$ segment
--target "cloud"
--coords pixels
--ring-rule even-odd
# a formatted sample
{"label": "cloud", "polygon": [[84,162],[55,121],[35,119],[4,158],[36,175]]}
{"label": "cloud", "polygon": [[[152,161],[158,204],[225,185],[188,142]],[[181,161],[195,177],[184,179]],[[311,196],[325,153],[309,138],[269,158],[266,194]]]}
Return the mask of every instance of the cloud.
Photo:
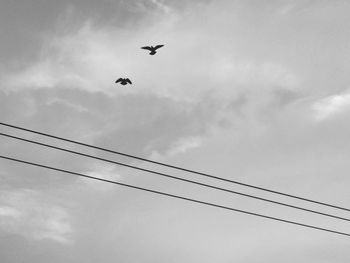
{"label": "cloud", "polygon": [[[83,23],[68,19],[59,31],[53,29],[37,51],[40,55],[37,59],[2,68],[0,99],[0,113],[1,119],[34,129],[142,156],[156,158],[231,178],[236,177],[273,188],[315,196],[320,194],[329,201],[346,200],[348,141],[347,124],[323,122],[321,129],[310,120],[310,111],[314,119],[320,113],[322,120],[329,120],[347,109],[347,92],[335,94],[334,88],[348,85],[348,66],[344,57],[349,35],[342,30],[348,23],[348,9],[341,5],[342,12],[327,8],[334,2],[322,1],[322,6],[290,1],[195,1],[146,1],[125,1],[115,9],[107,1],[90,4],[91,16]],[[305,259],[304,251],[294,244],[305,238],[311,239],[305,246],[328,237],[311,235],[304,231],[293,237],[284,225],[256,224],[256,218],[234,217],[238,224],[232,225],[232,217],[216,212],[130,191],[109,191],[107,184],[73,178],[18,166],[11,169],[9,163],[1,162],[1,181],[18,189],[4,195],[0,203],[0,229],[16,236],[24,236],[29,240],[52,240],[54,244],[80,242],[74,248],[74,262],[98,261],[105,262],[137,258],[147,262],[159,261],[159,246],[163,262],[176,253],[178,261],[206,262],[223,260],[259,261],[250,253],[252,245],[259,249],[262,241],[267,244],[258,254],[258,258],[278,261],[289,250],[297,253],[301,260]],[[103,178],[127,180],[133,183],[196,195],[202,192],[154,177],[126,177],[126,170],[70,155],[56,153],[18,143],[1,140],[1,151],[34,160]],[[69,208],[55,200],[47,200],[46,189],[60,189],[71,185],[71,195],[62,195],[67,202],[78,198],[80,206],[74,211],[80,226],[75,229]],[[159,43],[166,44],[156,56],[149,56],[139,46]],[[331,252],[334,248],[320,242],[308,257],[312,261],[316,256],[322,260],[319,250]],[[129,87],[117,87],[113,81],[120,76],[129,76],[135,85]],[[286,235],[290,239],[290,246],[276,248],[276,242]],[[239,242],[230,234],[241,231],[245,241]],[[305,98],[321,98],[323,94],[334,94],[335,99],[330,96],[317,101]],[[107,157],[105,153],[83,149],[92,154]],[[70,17],[79,17],[78,4]],[[258,204],[255,208],[264,212],[271,212]],[[260,239],[255,237],[260,230],[265,236]],[[340,260],[346,250],[338,249]],[[211,197],[203,191],[202,199]],[[234,202],[244,208],[245,202]],[[253,224],[257,229],[248,233]],[[138,249],[137,256],[130,247]],[[35,191],[22,190],[32,187]],[[18,194],[18,201],[11,201]]]}
{"label": "cloud", "polygon": [[332,117],[333,116],[341,113],[348,110],[350,105],[350,91],[346,91],[342,93],[341,94],[333,95],[320,99],[320,100],[313,103],[312,108],[314,112],[314,117],[316,121],[321,121],[326,120]]}
{"label": "cloud", "polygon": [[195,148],[200,147],[201,143],[201,138],[199,137],[188,137],[181,139],[181,138],[172,144],[170,148],[169,153],[170,155],[174,155],[180,153],[184,153],[189,150]]}
{"label": "cloud", "polygon": [[[298,86],[300,82],[299,77],[286,66],[272,61],[261,61],[252,59],[239,54],[234,46],[228,47],[226,43],[236,40],[232,35],[221,35],[209,21],[206,30],[202,29],[196,17],[187,13],[180,14],[176,12],[169,17],[165,15],[159,18],[157,22],[152,21],[146,25],[138,25],[134,29],[103,27],[96,25],[93,20],[88,20],[79,27],[71,31],[50,35],[41,55],[38,61],[20,70],[5,77],[2,84],[7,89],[72,87],[92,92],[100,91],[109,94],[138,94],[143,93],[152,94],[185,100],[197,100],[201,95],[209,90],[222,90],[234,97],[240,90],[240,86],[255,86],[275,87],[292,89]],[[135,89],[125,89],[116,91],[114,80],[120,76],[127,76],[134,80]],[[165,46],[159,55],[153,57],[147,56],[140,46],[147,44],[156,44],[164,42]],[[214,43],[209,39],[216,38],[225,39],[225,41]],[[152,1],[153,5],[167,5],[162,1]],[[189,27],[185,27],[185,22],[194,24]],[[203,8],[203,13],[209,12],[207,8]],[[210,21],[217,22],[213,18],[209,16]]]}
{"label": "cloud", "polygon": [[223,82],[239,85],[252,86],[252,85],[266,88],[277,87],[281,89],[288,89],[295,90],[298,86],[300,81],[297,76],[283,66],[275,63],[262,63],[251,61],[241,61],[227,55],[226,57],[216,60],[211,68],[212,76],[218,83]]}
{"label": "cloud", "polygon": [[[120,181],[121,179],[122,178],[115,165],[105,164],[96,164],[91,167],[88,171],[84,172],[86,175],[102,179],[113,181]],[[115,188],[116,185],[105,183],[90,179],[86,178],[83,178],[83,180],[87,186],[87,188],[97,191],[101,191],[103,192],[108,191]]]}
{"label": "cloud", "polygon": [[[231,103],[243,95],[247,98],[247,108],[257,112],[271,102],[276,90],[297,90],[300,83],[299,77],[285,65],[271,61],[262,61],[251,59],[237,54],[235,47],[229,47],[224,43],[220,43],[216,46],[206,44],[210,38],[207,31],[198,30],[198,23],[193,16],[185,12],[181,17],[179,13],[174,13],[169,19],[165,16],[145,26],[139,24],[134,30],[96,26],[92,20],[86,21],[79,29],[51,36],[45,45],[39,60],[6,76],[2,81],[3,87],[10,93],[16,92],[45,93],[46,107],[42,106],[32,117],[37,120],[40,115],[50,115],[60,119],[64,123],[73,122],[72,117],[78,122],[90,126],[90,130],[96,130],[96,122],[104,123],[94,141],[119,142],[118,137],[137,135],[140,147],[137,152],[149,149],[165,153],[177,140],[184,140],[207,135],[209,130],[218,125],[220,119],[232,119]],[[157,43],[165,43],[165,47],[153,58],[139,48],[147,41]],[[135,84],[131,87],[121,88],[113,83],[118,76],[129,76]],[[106,105],[97,104],[86,106],[85,97],[97,96],[105,96]],[[82,97],[71,99],[56,98],[64,91],[79,90]],[[184,27],[184,20],[188,22],[195,21],[194,26]],[[221,35],[227,41],[231,41],[233,37]],[[65,112],[74,112],[72,116],[59,114]],[[161,1],[152,1],[158,5],[167,5]],[[214,33],[214,28],[210,25],[207,30]],[[140,104],[133,104],[134,110],[129,106],[138,100]],[[147,114],[140,113],[140,108],[144,109]],[[39,100],[33,104],[37,107]],[[55,125],[56,120],[48,126]],[[166,100],[170,106],[164,105]],[[99,107],[106,108],[102,112]],[[163,125],[158,125],[162,119]],[[54,110],[49,112],[45,108]]]}
{"label": "cloud", "polygon": [[[151,19],[130,28],[95,23],[91,18],[82,23],[70,25],[70,29],[48,34],[41,50],[41,55],[37,60],[7,72],[1,80],[0,117],[10,122],[53,134],[144,157],[164,158],[184,155],[193,149],[202,147],[213,134],[213,130],[236,128],[235,135],[242,133],[261,133],[267,122],[261,118],[261,114],[267,115],[296,99],[302,80],[292,67],[269,58],[257,59],[238,51],[235,44],[242,33],[233,27],[233,34],[218,30],[220,24],[207,6],[199,6],[203,12],[200,16],[209,15],[202,21],[189,8],[181,12],[167,1],[147,1],[160,9],[171,8],[170,14],[159,15],[156,22]],[[104,178],[114,178],[122,173],[119,167],[105,166],[98,161],[91,162],[62,153],[39,149],[33,154],[32,145],[25,147],[17,142],[9,145],[7,153],[22,154],[24,159],[42,162],[46,161],[55,166]],[[37,189],[53,185],[59,187],[70,183],[76,179],[53,173],[49,178],[45,171],[39,170],[34,177],[27,179],[25,167],[13,167],[6,163],[4,167],[12,174],[11,184],[24,187],[29,185]],[[139,48],[143,44],[165,43],[165,47],[155,56],[150,56]],[[121,76],[129,76],[134,84],[129,87],[120,87],[114,84],[115,79]],[[89,181],[86,186],[93,191],[107,191],[111,186]],[[91,151],[88,153],[107,158],[106,153]],[[68,146],[75,150],[80,150],[74,146]],[[232,27],[234,21],[228,20]]]}
{"label": "cloud", "polygon": [[8,217],[13,219],[14,220],[15,220],[21,217],[21,215],[20,211],[17,210],[12,207],[5,206],[1,206],[3,207],[0,207],[0,216],[3,217]]}
{"label": "cloud", "polygon": [[67,211],[62,207],[44,202],[43,196],[37,192],[23,189],[25,190],[16,190],[12,191],[4,190],[0,191],[0,227],[1,231],[10,232],[10,233],[20,235],[33,240],[49,240],[63,244],[69,244],[73,241],[72,236],[73,230],[70,221],[70,217]]}
{"label": "cloud", "polygon": [[157,6],[158,10],[159,9],[166,14],[168,14],[172,11],[170,7],[171,6],[166,5],[164,0],[151,0],[152,3]]}

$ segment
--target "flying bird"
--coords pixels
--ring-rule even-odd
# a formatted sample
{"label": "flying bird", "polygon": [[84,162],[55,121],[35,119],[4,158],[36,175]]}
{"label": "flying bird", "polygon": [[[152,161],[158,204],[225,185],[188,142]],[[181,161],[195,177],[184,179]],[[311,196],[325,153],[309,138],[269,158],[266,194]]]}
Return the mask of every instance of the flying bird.
{"label": "flying bird", "polygon": [[119,78],[119,79],[115,81],[115,83],[119,83],[119,81],[121,85],[133,84],[132,83],[129,78]]}
{"label": "flying bird", "polygon": [[145,49],[150,51],[149,55],[154,55],[156,54],[156,50],[164,46],[165,45],[158,45],[154,46],[147,46],[141,47],[141,49]]}

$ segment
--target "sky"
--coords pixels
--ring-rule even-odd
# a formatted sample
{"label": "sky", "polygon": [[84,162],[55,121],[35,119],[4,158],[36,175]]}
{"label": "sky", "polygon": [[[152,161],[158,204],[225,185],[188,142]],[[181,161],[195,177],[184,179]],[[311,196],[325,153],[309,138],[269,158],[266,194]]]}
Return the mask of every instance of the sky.
{"label": "sky", "polygon": [[[338,0],[190,0],[100,0],[61,0],[2,0],[0,8],[0,121],[170,164],[349,208],[350,130],[350,2]],[[57,263],[122,262],[241,263],[268,262],[333,263],[350,261],[349,238],[342,236],[191,203],[0,159],[0,254],[2,263]],[[350,233],[350,224],[341,221],[191,185],[154,175],[14,140],[1,136],[0,154],[98,177],[216,203],[240,209]],[[349,213],[214,180],[51,139],[1,126],[0,132],[14,135],[173,175],[349,218]],[[164,44],[155,56],[150,56],[141,46]],[[128,77],[134,83],[130,86],[121,86],[114,83],[118,77]]]}

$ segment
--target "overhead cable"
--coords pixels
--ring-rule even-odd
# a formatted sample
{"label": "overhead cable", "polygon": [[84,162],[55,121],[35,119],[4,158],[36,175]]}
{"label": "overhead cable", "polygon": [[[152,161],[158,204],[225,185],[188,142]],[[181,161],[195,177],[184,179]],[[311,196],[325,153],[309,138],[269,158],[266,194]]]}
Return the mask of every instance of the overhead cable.
{"label": "overhead cable", "polygon": [[281,202],[244,193],[208,184],[203,183],[196,181],[175,176],[168,174],[155,171],[120,162],[118,162],[111,160],[95,156],[80,152],[75,151],[60,147],[28,139],[3,133],[0,133],[0,136],[3,136],[22,141],[42,146],[61,151],[98,160],[114,164],[149,173],[154,174],[168,178],[185,182],[213,189],[230,193],[271,203],[279,205],[312,213],[333,218],[350,222],[350,219],[334,215],[313,210]]}
{"label": "overhead cable", "polygon": [[122,156],[128,157],[142,161],[159,165],[170,168],[198,175],[205,177],[214,179],[251,188],[267,192],[292,198],[329,207],[346,211],[350,211],[350,209],[336,205],[315,200],[290,194],[258,186],[233,180],[212,175],[188,169],[181,167],[168,164],[161,162],[154,161],[152,160],[121,152],[100,147],[77,141],[57,136],[42,132],[2,122],[0,122],[0,126],[1,125],[20,130],[32,133],[59,140],[68,142],[98,150],[104,151]]}
{"label": "overhead cable", "polygon": [[204,205],[223,209],[236,212],[241,213],[272,220],[290,224],[296,225],[307,228],[328,232],[335,234],[346,236],[350,237],[349,233],[342,232],[316,226],[297,222],[283,219],[266,215],[256,213],[244,210],[242,210],[218,204],[190,198],[178,195],[168,193],[156,190],[145,188],[133,185],[119,182],[100,178],[87,175],[70,171],[41,164],[27,161],[14,158],[7,156],[0,155],[0,158],[20,163],[52,170],[77,176],[109,183],[118,185],[139,190],[148,192],[173,198],[179,199],[195,203]]}

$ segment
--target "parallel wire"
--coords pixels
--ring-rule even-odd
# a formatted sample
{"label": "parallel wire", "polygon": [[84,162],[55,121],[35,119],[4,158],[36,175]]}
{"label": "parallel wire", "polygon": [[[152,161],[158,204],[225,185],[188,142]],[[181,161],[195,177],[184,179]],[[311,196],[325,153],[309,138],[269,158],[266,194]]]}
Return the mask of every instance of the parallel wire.
{"label": "parallel wire", "polygon": [[292,198],[297,199],[304,201],[338,209],[350,212],[350,209],[336,205],[331,204],[314,200],[282,192],[265,188],[258,186],[237,181],[224,178],[192,170],[168,164],[161,162],[159,162],[144,158],[104,148],[65,138],[41,132],[26,128],[13,125],[8,123],[0,122],[0,126],[1,125],[20,130],[56,139],[95,149],[115,154],[135,159],[146,162],[151,163],[170,168],[210,178],[243,186],[259,190]]}
{"label": "parallel wire", "polygon": [[123,183],[115,181],[108,180],[87,175],[70,171],[41,164],[31,162],[10,157],[0,155],[0,158],[29,165],[43,168],[69,174],[75,175],[81,177],[87,178],[104,182],[118,185],[126,187],[144,191],[156,194],[174,198],[183,200],[204,205],[223,209],[241,213],[259,217],[290,224],[297,225],[302,227],[314,229],[331,233],[345,236],[350,237],[349,233],[342,232],[316,226],[297,222],[274,217],[256,213],[238,209],[213,203],[203,201],[182,196],[159,191],[128,184]]}
{"label": "parallel wire", "polygon": [[118,165],[145,172],[158,175],[169,178],[189,183],[209,188],[230,193],[247,197],[275,204],[308,212],[337,219],[346,221],[350,221],[350,219],[334,215],[313,210],[272,200],[240,192],[235,191],[225,188],[223,188],[207,184],[192,180],[186,179],[179,177],[143,168],[107,159],[71,150],[64,148],[51,145],[15,136],[3,133],[0,133],[1,136],[3,136],[22,141],[42,146],[65,152],[98,160]]}

